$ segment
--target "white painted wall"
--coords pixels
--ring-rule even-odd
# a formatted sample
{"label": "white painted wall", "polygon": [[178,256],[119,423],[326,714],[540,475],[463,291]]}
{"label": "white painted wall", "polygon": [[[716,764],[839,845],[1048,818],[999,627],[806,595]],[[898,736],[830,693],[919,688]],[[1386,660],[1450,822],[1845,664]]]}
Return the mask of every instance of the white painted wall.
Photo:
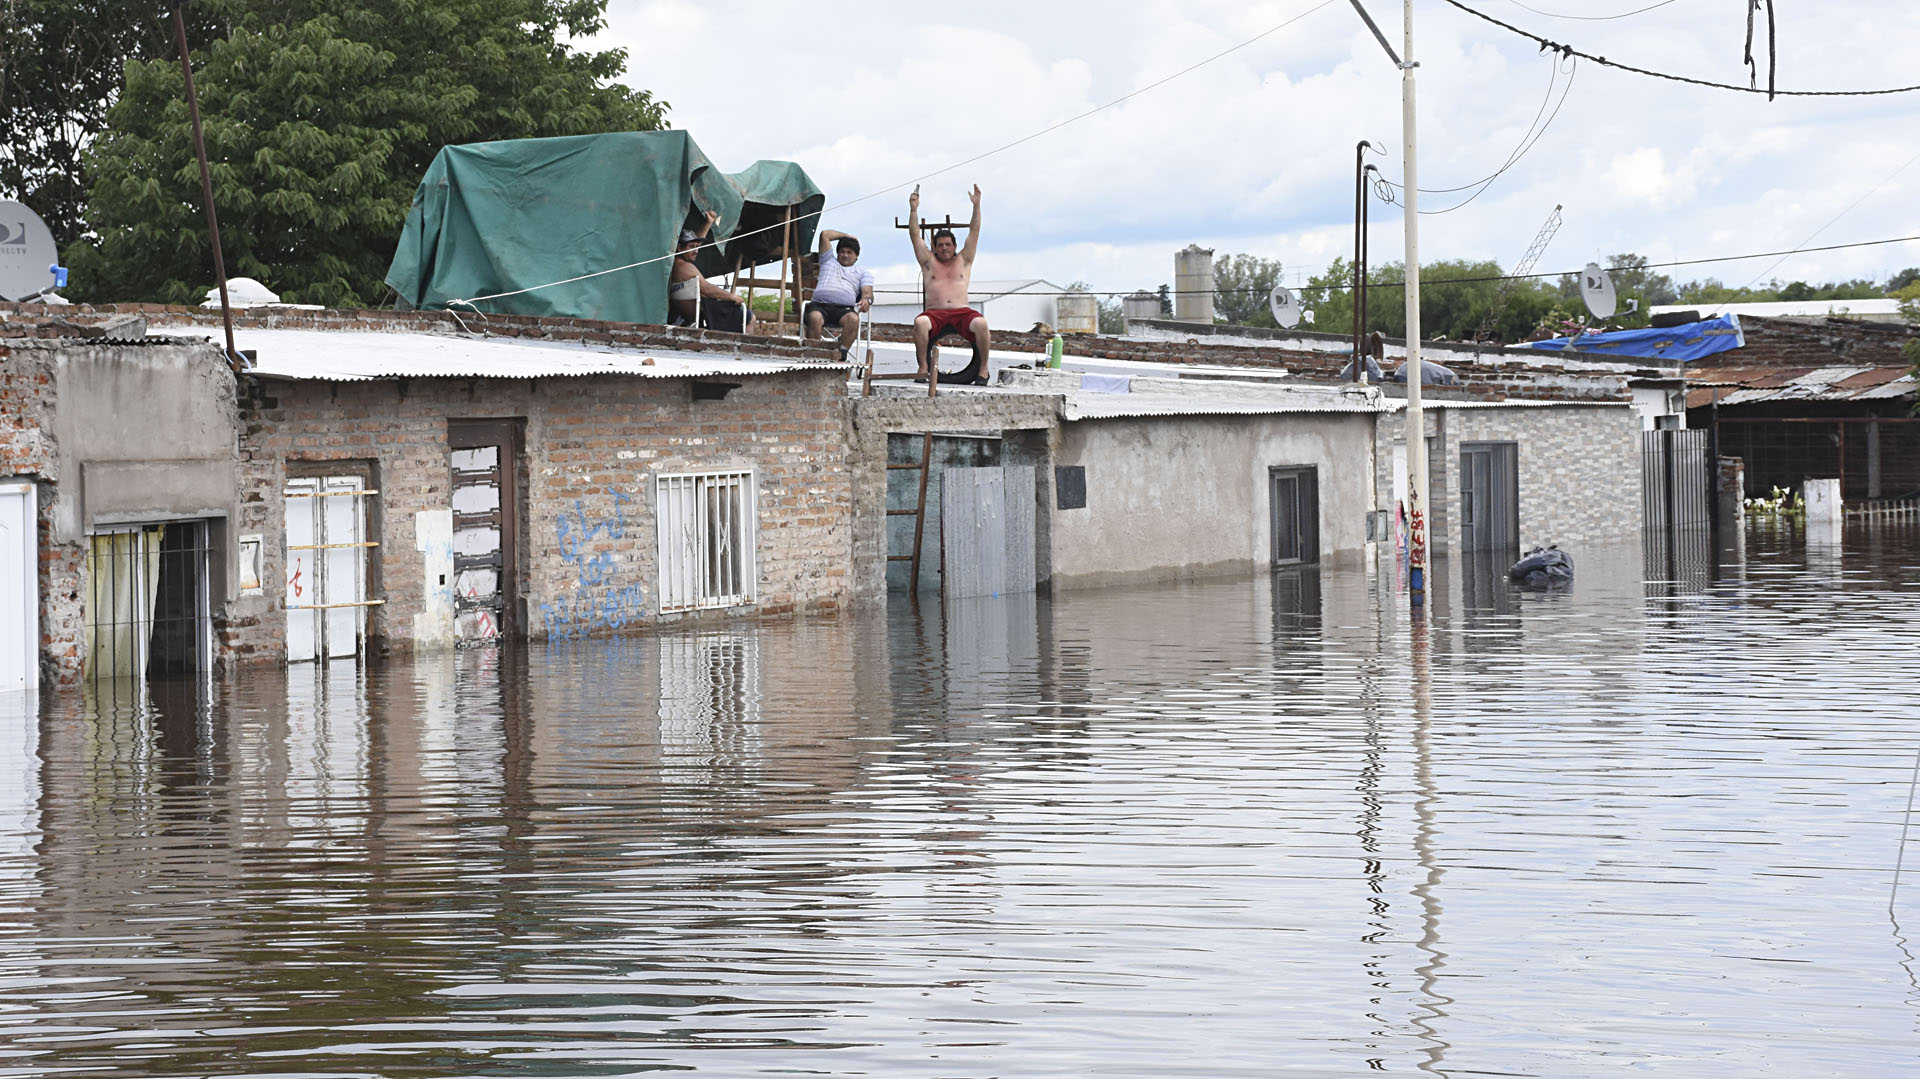
{"label": "white painted wall", "polygon": [[1269,468],[1306,465],[1318,468],[1320,562],[1358,560],[1365,548],[1366,512],[1372,508],[1374,417],[1369,413],[1292,415],[1091,420],[1064,424],[1055,464],[1086,466],[1087,506],[1063,511],[1051,504],[1052,579],[1056,587],[1091,587],[1123,577],[1179,577],[1207,573],[1247,572],[1271,565]]}

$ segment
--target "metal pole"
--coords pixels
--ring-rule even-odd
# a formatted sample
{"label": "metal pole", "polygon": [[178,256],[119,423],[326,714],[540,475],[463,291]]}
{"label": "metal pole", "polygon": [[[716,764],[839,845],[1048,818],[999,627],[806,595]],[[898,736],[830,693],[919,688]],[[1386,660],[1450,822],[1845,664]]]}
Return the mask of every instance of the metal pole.
{"label": "metal pole", "polygon": [[1410,603],[1416,607],[1424,606],[1426,589],[1427,545],[1428,462],[1421,400],[1423,377],[1420,349],[1420,318],[1415,69],[1413,58],[1413,2],[1404,0],[1404,59],[1399,63],[1403,74],[1403,153],[1405,180],[1405,291],[1407,372],[1407,431],[1409,490],[1409,571]]}
{"label": "metal pole", "polygon": [[237,373],[245,370],[235,346],[231,313],[219,229],[194,80],[183,15],[183,5],[176,5],[172,11],[177,46],[180,52],[195,149],[200,171],[214,263],[224,325],[228,365]]}
{"label": "metal pole", "polygon": [[[1363,341],[1371,358],[1371,333],[1366,329],[1369,313],[1370,237],[1368,233],[1370,222],[1370,202],[1363,201],[1361,216],[1360,268],[1357,300]],[[1364,189],[1366,172],[1377,171],[1371,164],[1362,171]]]}

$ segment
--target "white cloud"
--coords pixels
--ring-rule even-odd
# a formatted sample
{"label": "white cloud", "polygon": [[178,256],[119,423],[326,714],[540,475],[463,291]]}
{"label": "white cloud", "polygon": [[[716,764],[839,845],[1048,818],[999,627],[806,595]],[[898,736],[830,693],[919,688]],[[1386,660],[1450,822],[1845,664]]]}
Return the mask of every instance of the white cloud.
{"label": "white cloud", "polygon": [[[798,160],[829,194],[830,226],[861,234],[873,265],[911,269],[894,217],[905,217],[905,191],[843,204],[1029,136],[1238,44],[1312,7],[1312,0],[1117,0],[1113,3],[984,1],[923,15],[916,7],[859,0],[724,8],[675,0],[612,0],[606,31],[589,44],[629,48],[629,81],[670,101],[672,119],[729,171],[764,157]],[[1283,259],[1292,279],[1351,251],[1353,144],[1363,137],[1386,145],[1382,171],[1400,179],[1400,77],[1348,5],[1338,2],[1211,64],[1074,123],[922,183],[927,209],[963,218],[968,183],[986,189],[980,276],[1091,280],[1098,289],[1147,287],[1170,280],[1173,252],[1191,242]],[[1655,80],[1581,61],[1564,104],[1535,146],[1470,205],[1422,219],[1422,257],[1516,260],[1555,203],[1566,219],[1539,268],[1563,269],[1626,250],[1664,261],[1791,247],[1880,182],[1919,147],[1920,95],[1774,100]],[[1417,38],[1422,187],[1453,187],[1498,169],[1539,113],[1557,57],[1451,9],[1420,5]],[[1781,34],[1778,82],[1784,88],[1867,88],[1912,83],[1909,58],[1920,51],[1920,6],[1836,0]],[[1510,20],[1590,52],[1652,68],[1742,84],[1743,17],[1721,5],[1670,5],[1626,20],[1570,23],[1512,10]],[[1822,233],[1820,243],[1910,234],[1919,163]],[[1797,256],[1775,271],[1784,279],[1877,275],[1920,262],[1919,243]],[[1400,208],[1375,203],[1371,247],[1376,263],[1400,257]],[[1675,269],[1681,279],[1710,275],[1738,283],[1767,266],[1763,261]],[[1396,7],[1374,4],[1376,16],[1399,48]],[[1422,208],[1446,210],[1472,192],[1427,194]]]}

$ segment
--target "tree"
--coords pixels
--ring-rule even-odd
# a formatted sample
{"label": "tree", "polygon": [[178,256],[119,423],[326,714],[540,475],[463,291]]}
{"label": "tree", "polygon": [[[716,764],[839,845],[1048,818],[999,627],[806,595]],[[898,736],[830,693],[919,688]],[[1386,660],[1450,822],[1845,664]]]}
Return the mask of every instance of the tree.
{"label": "tree", "polygon": [[[665,103],[608,81],[624,67],[623,52],[576,53],[563,41],[597,31],[606,0],[225,0],[234,14],[232,33],[196,53],[196,77],[228,274],[258,278],[290,301],[346,306],[377,304],[384,292],[382,280],[419,179],[440,147],[452,143],[665,127]],[[87,220],[96,236],[69,249],[77,299],[195,302],[213,283],[199,182],[177,59],[128,63],[124,89],[85,160],[94,177]]]}
{"label": "tree", "polygon": [[[83,151],[104,126],[108,110],[119,94],[125,62],[163,56],[172,53],[171,21],[153,0],[6,0],[0,10],[0,196],[25,202],[44,219],[61,246],[79,238],[90,179],[83,164]],[[197,7],[186,11],[189,33],[203,37],[214,27],[213,14]]]}
{"label": "tree", "polygon": [[1910,285],[1920,280],[1920,267],[1911,267],[1902,270],[1891,276],[1884,286],[1884,294],[1888,296],[1894,296]]}
{"label": "tree", "polygon": [[1239,325],[1270,327],[1277,326],[1270,310],[1269,293],[1281,282],[1283,267],[1279,261],[1246,254],[1227,254],[1217,258],[1213,268],[1214,290],[1214,309],[1216,322]]}

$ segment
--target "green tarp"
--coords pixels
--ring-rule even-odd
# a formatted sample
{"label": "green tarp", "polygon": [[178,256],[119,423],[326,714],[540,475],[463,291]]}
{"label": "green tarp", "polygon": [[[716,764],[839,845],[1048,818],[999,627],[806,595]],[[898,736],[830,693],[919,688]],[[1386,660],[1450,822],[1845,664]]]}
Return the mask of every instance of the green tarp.
{"label": "green tarp", "polygon": [[739,222],[727,233],[731,237],[720,248],[704,250],[696,263],[708,277],[733,270],[735,266],[750,267],[779,261],[786,215],[790,208],[796,233],[795,247],[802,255],[810,249],[826,198],[801,167],[792,162],[760,160],[742,172],[729,174],[727,178],[741,194],[743,204]]}
{"label": "green tarp", "polygon": [[[732,179],[718,171],[685,131],[662,131],[519,140],[446,147],[438,154],[418,187],[386,280],[407,308],[443,308],[454,300],[470,300],[481,311],[658,324],[665,322],[670,256],[681,229],[696,226],[709,208],[720,215],[711,238],[724,239],[740,231],[741,220],[783,220],[786,206],[817,211],[825,198],[796,164],[762,161]],[[733,241],[749,261],[772,250],[776,259],[780,229]],[[732,268],[734,251],[724,244],[701,259],[709,274]],[[566,283],[486,300],[476,298],[560,281]],[[802,244],[810,243],[817,217],[809,216]],[[642,262],[647,264],[584,278],[589,274]]]}

